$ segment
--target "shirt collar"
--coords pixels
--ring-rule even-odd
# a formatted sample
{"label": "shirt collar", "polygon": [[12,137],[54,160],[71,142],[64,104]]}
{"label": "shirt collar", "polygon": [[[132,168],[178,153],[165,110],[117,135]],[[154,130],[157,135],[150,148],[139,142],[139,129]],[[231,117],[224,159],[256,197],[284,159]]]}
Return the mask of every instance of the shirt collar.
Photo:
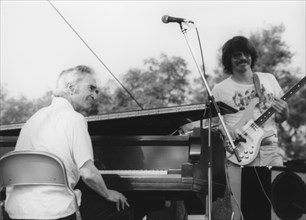
{"label": "shirt collar", "polygon": [[67,99],[60,97],[53,97],[52,104],[53,105],[58,105],[67,107],[73,110],[74,110],[73,106],[71,104]]}

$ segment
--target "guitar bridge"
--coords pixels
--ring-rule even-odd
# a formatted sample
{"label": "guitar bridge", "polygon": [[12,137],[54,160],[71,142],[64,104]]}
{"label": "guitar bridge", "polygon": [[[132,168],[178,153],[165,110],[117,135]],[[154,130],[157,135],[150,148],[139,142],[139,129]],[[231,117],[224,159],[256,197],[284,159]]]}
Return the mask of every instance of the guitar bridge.
{"label": "guitar bridge", "polygon": [[225,147],[226,151],[231,154],[234,154],[234,150],[232,146],[228,141]]}

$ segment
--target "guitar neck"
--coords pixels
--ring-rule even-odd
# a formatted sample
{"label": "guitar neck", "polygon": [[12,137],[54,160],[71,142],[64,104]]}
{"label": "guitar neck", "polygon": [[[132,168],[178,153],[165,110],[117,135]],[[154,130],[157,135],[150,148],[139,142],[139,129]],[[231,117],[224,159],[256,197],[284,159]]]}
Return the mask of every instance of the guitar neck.
{"label": "guitar neck", "polygon": [[[285,101],[286,101],[293,95],[304,85],[306,81],[306,77],[304,77],[289,90],[280,98]],[[271,107],[265,111],[259,118],[255,120],[255,123],[259,126],[263,125],[276,111],[273,107]]]}

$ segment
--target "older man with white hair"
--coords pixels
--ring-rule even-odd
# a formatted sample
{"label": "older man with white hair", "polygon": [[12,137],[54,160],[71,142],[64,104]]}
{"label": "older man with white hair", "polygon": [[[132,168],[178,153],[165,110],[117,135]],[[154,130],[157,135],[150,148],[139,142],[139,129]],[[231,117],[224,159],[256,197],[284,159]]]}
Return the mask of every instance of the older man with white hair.
{"label": "older man with white hair", "polygon": [[[63,71],[59,76],[51,105],[41,109],[30,118],[25,124],[21,130],[16,146],[15,150],[33,150],[49,152],[55,154],[63,161],[66,167],[69,183],[73,189],[81,177],[87,186],[94,190],[95,194],[89,196],[81,194],[80,190],[75,189],[81,213],[83,219],[87,220],[104,219],[132,219],[132,210],[129,205],[125,196],[119,192],[107,188],[102,177],[93,162],[93,152],[91,140],[88,131],[87,123],[83,114],[90,109],[98,94],[96,80],[93,72],[88,66],[77,66]],[[71,220],[76,218],[73,200],[65,191],[62,187],[56,186],[15,186],[7,188],[7,195],[5,203],[5,207],[8,214],[11,219],[60,219]]]}

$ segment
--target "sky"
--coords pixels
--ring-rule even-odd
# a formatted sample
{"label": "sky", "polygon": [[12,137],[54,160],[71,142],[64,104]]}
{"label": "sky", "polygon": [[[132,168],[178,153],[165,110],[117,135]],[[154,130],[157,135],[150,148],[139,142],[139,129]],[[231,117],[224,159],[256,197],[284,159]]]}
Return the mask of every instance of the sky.
{"label": "sky", "polygon": [[[148,58],[159,58],[162,52],[170,56],[180,56],[186,60],[189,68],[195,76],[199,76],[195,60],[201,65],[200,49],[196,36],[196,27],[199,33],[207,74],[212,74],[218,63],[217,54],[221,46],[229,39],[236,35],[242,35],[247,36],[270,26],[283,24],[286,29],[283,35],[283,39],[295,55],[293,59],[293,65],[300,68],[305,75],[305,0],[299,1],[249,1],[205,1],[93,1],[59,1],[50,1],[71,26],[70,28],[48,1],[37,0],[33,1],[1,0],[1,70],[0,75],[1,85],[5,84],[11,96],[18,96],[23,95],[29,98],[36,98],[41,96],[47,91],[54,88],[57,77],[62,70],[81,64],[91,66],[97,74],[101,85],[113,78],[112,74],[119,78],[131,68],[143,68],[143,61]],[[186,34],[184,35],[178,23],[162,23],[161,18],[165,15],[182,18],[193,21],[195,25],[186,26]],[[194,52],[195,61],[193,58],[188,43]],[[76,34],[71,27],[78,33]]]}

